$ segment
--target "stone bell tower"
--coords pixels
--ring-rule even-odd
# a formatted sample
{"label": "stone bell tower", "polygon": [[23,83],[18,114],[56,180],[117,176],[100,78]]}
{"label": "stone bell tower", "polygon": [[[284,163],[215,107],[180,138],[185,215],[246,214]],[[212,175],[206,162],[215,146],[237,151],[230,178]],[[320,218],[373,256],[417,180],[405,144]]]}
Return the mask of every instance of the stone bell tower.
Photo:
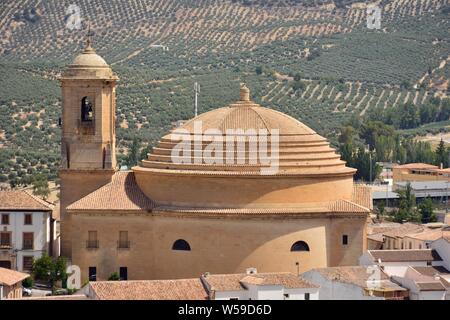
{"label": "stone bell tower", "polygon": [[62,129],[60,177],[61,183],[60,197],[61,203],[61,254],[71,259],[71,219],[66,213],[67,206],[83,197],[109,182],[116,169],[115,142],[115,88],[118,78],[103,58],[96,54],[92,47],[89,39],[83,52],[77,56],[60,77],[62,92]]}

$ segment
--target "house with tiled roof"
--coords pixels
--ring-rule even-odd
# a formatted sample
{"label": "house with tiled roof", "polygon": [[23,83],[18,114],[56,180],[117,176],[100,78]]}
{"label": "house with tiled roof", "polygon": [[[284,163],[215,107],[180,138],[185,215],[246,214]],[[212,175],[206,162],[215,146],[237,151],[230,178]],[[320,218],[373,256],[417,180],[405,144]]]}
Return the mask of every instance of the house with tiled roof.
{"label": "house with tiled roof", "polygon": [[278,273],[257,273],[256,269],[252,268],[245,273],[239,274],[213,274],[205,273],[198,278],[186,279],[162,280],[105,281],[90,282],[88,295],[90,299],[101,300],[318,300],[319,286],[291,273],[282,272]]}
{"label": "house with tiled roof", "polygon": [[441,238],[448,239],[450,240],[450,227],[443,227],[441,228],[436,228],[432,229],[428,228],[422,232],[406,234],[403,240],[405,248],[414,249],[430,248],[431,243]]}
{"label": "house with tiled roof", "polygon": [[396,275],[402,277],[410,266],[414,267],[439,266],[443,266],[444,262],[438,251],[433,249],[404,249],[402,250],[367,250],[360,258],[360,266],[369,266],[376,265],[383,269],[389,276]]}
{"label": "house with tiled roof", "polygon": [[30,276],[28,274],[0,267],[0,300],[5,299],[16,299],[22,297],[22,281]]}
{"label": "house with tiled roof", "polygon": [[53,205],[39,198],[24,190],[15,190],[13,191],[0,191],[0,267],[27,272],[31,271],[33,260],[39,258],[45,253],[52,255],[55,244],[56,230],[56,223],[52,216],[53,209]]}
{"label": "house with tiled roof", "polygon": [[412,300],[446,300],[450,298],[450,283],[448,282],[450,271],[443,267],[408,267],[404,275],[402,276],[392,276],[392,280],[409,290],[409,298]]}
{"label": "house with tiled roof", "polygon": [[376,266],[342,266],[340,267],[318,268],[313,269],[302,274],[302,277],[319,286],[319,300],[401,300],[408,297],[408,290],[391,281],[388,275]]}

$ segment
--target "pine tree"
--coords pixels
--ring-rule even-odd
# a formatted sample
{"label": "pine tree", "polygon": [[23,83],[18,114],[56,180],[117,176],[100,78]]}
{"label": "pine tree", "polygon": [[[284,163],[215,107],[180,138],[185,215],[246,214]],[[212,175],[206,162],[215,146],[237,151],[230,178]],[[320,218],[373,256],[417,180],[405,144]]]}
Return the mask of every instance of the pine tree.
{"label": "pine tree", "polygon": [[448,166],[448,158],[446,149],[443,140],[441,139],[439,144],[436,150],[435,155],[435,164],[439,166],[442,164],[444,168],[447,168]]}

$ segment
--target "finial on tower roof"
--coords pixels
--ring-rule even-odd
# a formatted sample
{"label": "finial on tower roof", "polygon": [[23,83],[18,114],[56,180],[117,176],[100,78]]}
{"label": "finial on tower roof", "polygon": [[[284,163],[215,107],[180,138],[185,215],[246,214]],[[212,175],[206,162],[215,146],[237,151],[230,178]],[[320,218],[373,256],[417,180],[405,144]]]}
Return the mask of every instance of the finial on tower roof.
{"label": "finial on tower roof", "polygon": [[246,85],[245,83],[241,83],[240,90],[240,100],[243,101],[250,101],[250,91]]}
{"label": "finial on tower roof", "polygon": [[87,35],[86,46],[85,51],[93,51],[93,49],[91,45],[92,43],[92,37],[93,33],[91,31],[90,22],[88,22],[88,30]]}

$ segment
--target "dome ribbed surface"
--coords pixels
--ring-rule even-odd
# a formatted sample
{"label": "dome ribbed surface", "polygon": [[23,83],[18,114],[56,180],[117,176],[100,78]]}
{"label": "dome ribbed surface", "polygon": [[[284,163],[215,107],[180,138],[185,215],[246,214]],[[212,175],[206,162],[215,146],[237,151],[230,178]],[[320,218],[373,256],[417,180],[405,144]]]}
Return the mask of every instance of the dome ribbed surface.
{"label": "dome ribbed surface", "polygon": [[[244,131],[251,130],[258,133],[260,129],[268,131],[269,135],[267,140],[269,157],[271,151],[270,134],[273,129],[279,130],[279,167],[278,174],[306,175],[327,174],[353,174],[356,170],[345,166],[345,163],[330,145],[327,140],[299,121],[283,113],[263,107],[251,101],[241,101],[204,113],[186,123],[162,138],[147,159],[143,161],[139,169],[164,172],[175,171],[179,173],[208,174],[243,175],[260,174],[261,167],[268,167],[267,163],[263,163],[258,159],[249,159],[249,145],[252,135],[243,135],[235,131],[239,129]],[[210,157],[204,155],[199,159],[194,151],[200,149],[205,150],[211,141],[195,142],[208,136],[213,137],[222,144],[223,154],[223,163],[213,163],[214,156]],[[172,152],[179,142],[181,137],[190,137],[192,151],[188,160],[181,164],[182,153],[177,153],[172,157]],[[226,140],[231,138],[246,142],[245,153],[239,153],[234,150],[234,157],[226,161]],[[201,125],[201,136],[195,132],[195,127]],[[227,130],[234,130],[234,134],[226,136]],[[214,130],[221,130],[215,134]]]}

